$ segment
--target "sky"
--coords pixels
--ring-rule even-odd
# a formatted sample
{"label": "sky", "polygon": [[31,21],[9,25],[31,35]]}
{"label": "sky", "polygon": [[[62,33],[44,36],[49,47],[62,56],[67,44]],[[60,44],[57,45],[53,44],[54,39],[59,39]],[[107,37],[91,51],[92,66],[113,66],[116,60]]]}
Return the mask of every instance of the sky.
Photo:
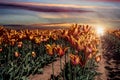
{"label": "sky", "polygon": [[100,25],[108,27],[112,27],[112,28],[116,27],[120,27],[120,0],[0,0],[0,24],[32,24],[49,23],[74,23],[85,24],[96,25]]}

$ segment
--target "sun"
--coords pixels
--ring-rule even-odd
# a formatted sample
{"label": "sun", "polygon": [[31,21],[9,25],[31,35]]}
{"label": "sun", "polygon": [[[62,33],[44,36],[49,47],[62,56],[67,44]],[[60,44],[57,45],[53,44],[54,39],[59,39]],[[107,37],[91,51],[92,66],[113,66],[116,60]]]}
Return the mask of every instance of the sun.
{"label": "sun", "polygon": [[104,35],[104,28],[101,26],[97,26],[96,29],[96,33],[100,36]]}

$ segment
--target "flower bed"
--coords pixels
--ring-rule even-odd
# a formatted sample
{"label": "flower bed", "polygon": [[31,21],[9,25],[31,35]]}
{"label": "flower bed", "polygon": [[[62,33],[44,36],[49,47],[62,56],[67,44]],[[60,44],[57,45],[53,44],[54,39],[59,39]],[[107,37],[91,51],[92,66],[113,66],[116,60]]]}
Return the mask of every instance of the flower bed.
{"label": "flower bed", "polygon": [[[97,48],[99,44],[99,39],[96,35],[95,31],[91,29],[92,28],[87,25],[87,26],[82,25],[84,26],[78,25],[76,24],[69,29],[49,30],[37,30],[39,29],[31,30],[20,30],[8,29],[1,27],[0,28],[1,35],[0,36],[0,69],[1,73],[0,74],[2,79],[6,79],[6,77],[11,80],[16,79],[28,79],[27,77],[31,74],[42,74],[43,70],[42,69],[43,67],[50,63],[54,63],[52,62],[56,60],[57,56],[58,57],[60,58],[60,65],[61,71],[59,79],[61,77],[67,80],[74,79],[74,80],[85,79],[93,80],[94,76],[97,74],[94,68],[96,67],[96,63],[100,61],[101,57]],[[65,57],[65,65],[62,65],[61,62],[61,57],[64,55]],[[55,79],[54,74],[54,64],[51,65],[53,66],[52,69],[53,73],[51,74],[53,75],[52,79]],[[64,69],[61,68],[64,67]]]}

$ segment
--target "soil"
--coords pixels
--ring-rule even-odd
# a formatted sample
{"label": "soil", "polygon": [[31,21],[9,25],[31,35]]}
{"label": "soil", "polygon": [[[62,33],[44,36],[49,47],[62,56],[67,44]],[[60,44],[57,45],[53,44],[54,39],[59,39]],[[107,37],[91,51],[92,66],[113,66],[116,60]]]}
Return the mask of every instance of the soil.
{"label": "soil", "polygon": [[102,53],[102,58],[100,64],[99,62],[99,66],[97,70],[98,72],[103,73],[101,75],[97,76],[96,75],[96,80],[120,80],[120,49],[119,51],[120,47],[120,46],[115,46],[118,45],[117,42],[115,42],[106,38],[105,37],[102,41],[101,51]]}
{"label": "soil", "polygon": [[[31,75],[29,77],[30,80],[50,80],[52,73],[53,75],[52,68],[52,63],[48,65],[43,68],[43,74],[39,74]],[[57,60],[53,62],[54,66],[54,75],[57,77],[60,73],[61,72],[60,65],[60,58],[57,58]],[[61,59],[62,64],[62,68],[63,70],[63,66],[65,65],[65,56],[64,55]],[[68,60],[68,58],[66,58],[67,62]]]}

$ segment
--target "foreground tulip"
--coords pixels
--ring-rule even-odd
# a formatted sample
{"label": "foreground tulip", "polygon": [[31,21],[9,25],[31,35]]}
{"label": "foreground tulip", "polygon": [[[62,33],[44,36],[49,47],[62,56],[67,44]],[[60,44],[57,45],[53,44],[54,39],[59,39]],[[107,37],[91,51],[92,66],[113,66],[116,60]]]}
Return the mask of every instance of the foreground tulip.
{"label": "foreground tulip", "polygon": [[75,47],[76,45],[77,40],[71,35],[69,38],[69,40],[72,46]]}
{"label": "foreground tulip", "polygon": [[55,48],[56,44],[53,43],[52,45],[49,44],[45,45],[47,53],[51,56],[53,56],[55,52]]}
{"label": "foreground tulip", "polygon": [[60,57],[62,57],[68,49],[68,47],[63,48],[59,45],[57,45],[56,49],[59,56]]}
{"label": "foreground tulip", "polygon": [[91,52],[88,57],[90,59],[92,59],[93,55]]}
{"label": "foreground tulip", "polygon": [[78,55],[70,54],[69,57],[70,55],[70,60],[73,65],[78,65],[80,62],[80,57]]}
{"label": "foreground tulip", "polygon": [[[56,44],[51,44],[53,45],[48,44],[46,45],[45,45],[47,53],[49,54],[47,55],[53,56],[54,54],[54,52]],[[52,70],[53,76],[53,80],[55,80],[54,77],[54,62],[52,62]]]}
{"label": "foreground tulip", "polygon": [[53,54],[53,49],[50,44],[48,44],[44,47],[46,47],[46,52],[47,50],[48,55],[52,56],[54,53]]}

